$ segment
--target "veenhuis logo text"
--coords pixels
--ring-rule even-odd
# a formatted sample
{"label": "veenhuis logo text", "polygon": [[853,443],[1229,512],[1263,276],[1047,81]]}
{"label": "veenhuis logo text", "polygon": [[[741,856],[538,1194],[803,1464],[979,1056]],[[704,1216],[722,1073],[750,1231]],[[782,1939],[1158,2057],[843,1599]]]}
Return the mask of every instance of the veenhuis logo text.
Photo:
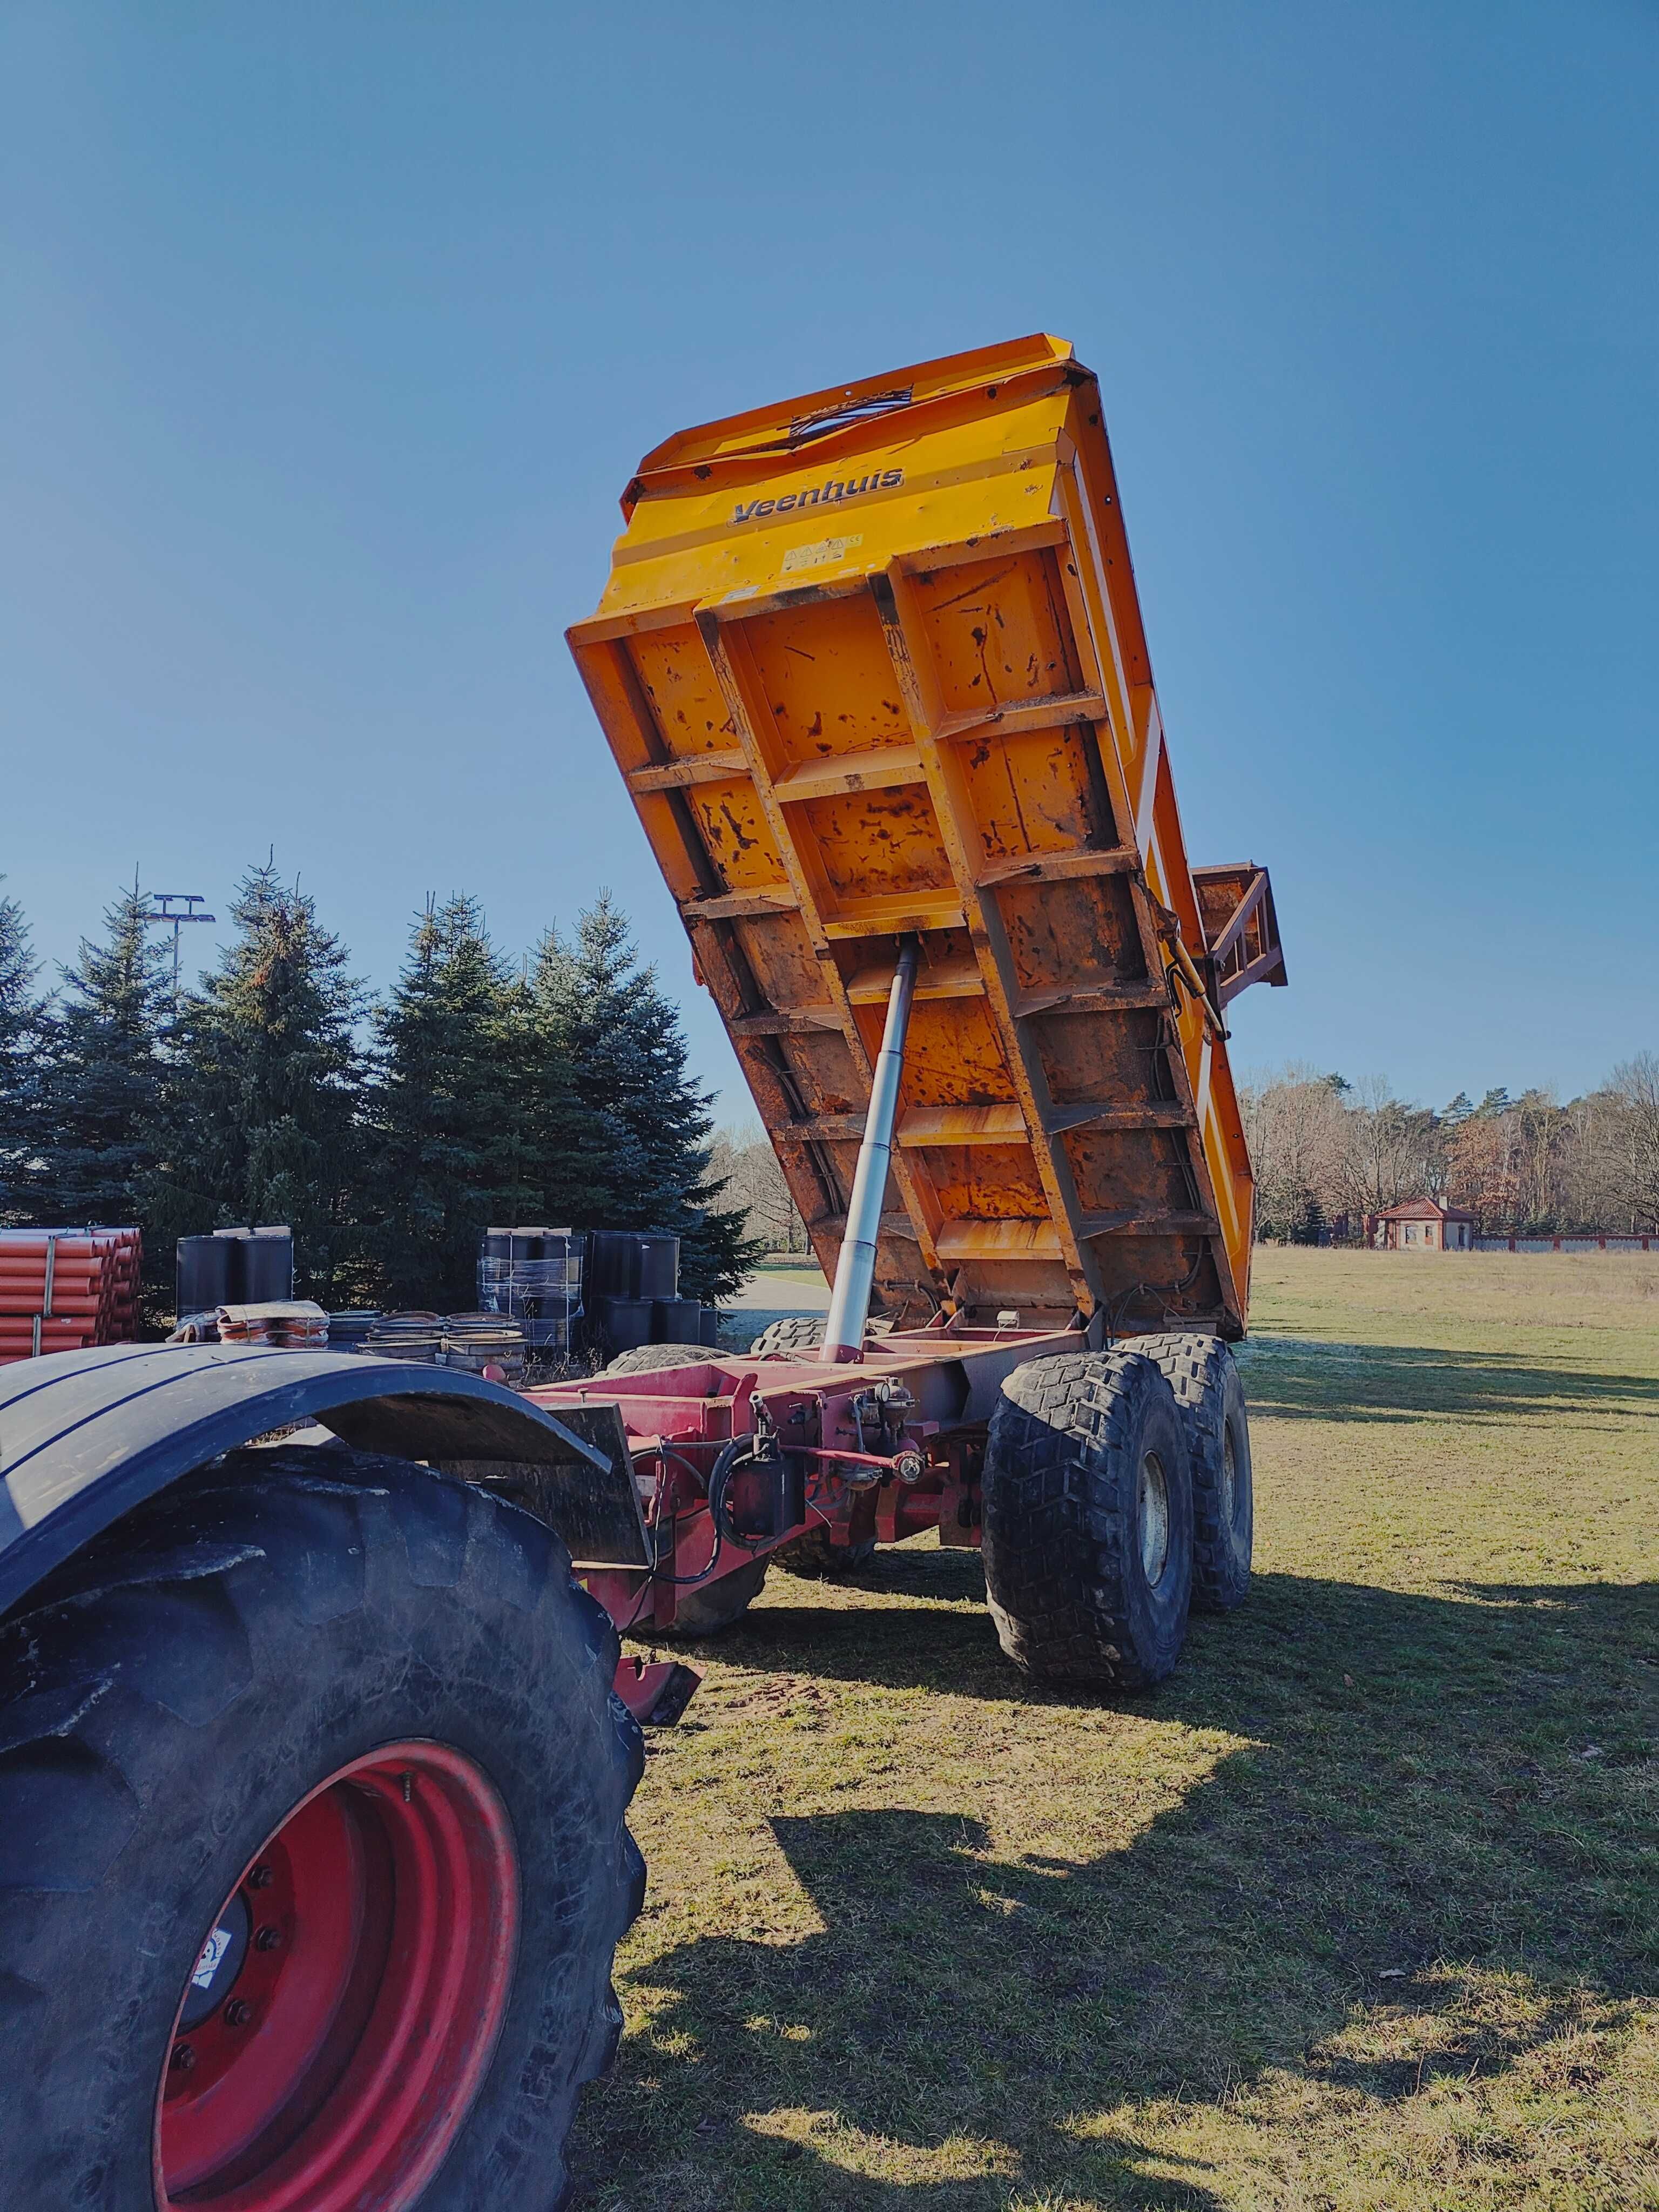
{"label": "veenhuis logo text", "polygon": [[903,483],[903,470],[897,468],[842,480],[831,478],[822,486],[785,494],[775,500],[767,499],[737,505],[732,520],[739,522],[797,511],[817,505],[839,503],[879,489],[894,489]]}

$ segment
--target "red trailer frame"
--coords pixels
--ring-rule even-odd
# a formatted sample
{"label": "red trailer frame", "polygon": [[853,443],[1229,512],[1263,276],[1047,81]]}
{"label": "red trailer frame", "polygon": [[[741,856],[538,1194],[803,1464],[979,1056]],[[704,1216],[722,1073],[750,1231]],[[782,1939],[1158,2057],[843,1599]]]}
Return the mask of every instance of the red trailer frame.
{"label": "red trailer frame", "polygon": [[[713,1353],[696,1364],[555,1384],[527,1394],[550,1413],[593,1402],[617,1405],[628,1441],[653,1563],[643,1570],[592,1568],[581,1579],[624,1633],[673,1632],[684,1592],[705,1589],[816,1528],[837,1547],[900,1540],[937,1526],[941,1546],[977,1549],[981,1542],[981,1480],[988,1425],[1003,1380],[1025,1360],[1098,1346],[1100,1326],[1043,1333],[975,1326],[942,1314],[926,1329],[870,1339],[858,1360]],[[625,1654],[617,1669],[616,1692],[641,1720],[665,1720],[682,1711],[696,1678],[672,1662],[641,1663]]]}

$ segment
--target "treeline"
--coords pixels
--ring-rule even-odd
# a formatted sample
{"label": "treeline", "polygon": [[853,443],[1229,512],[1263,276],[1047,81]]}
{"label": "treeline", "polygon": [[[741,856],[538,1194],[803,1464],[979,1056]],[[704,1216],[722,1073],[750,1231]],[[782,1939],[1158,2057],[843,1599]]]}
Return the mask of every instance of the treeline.
{"label": "treeline", "polygon": [[717,1130],[713,1139],[710,1173],[721,1180],[725,1198],[745,1212],[749,1231],[769,1253],[810,1256],[811,1248],[804,1221],[791,1195],[775,1150],[759,1124],[750,1122]]}
{"label": "treeline", "polygon": [[514,964],[492,943],[476,900],[459,895],[416,917],[402,973],[387,995],[372,997],[308,897],[266,866],[246,874],[230,911],[234,934],[216,969],[173,1005],[169,959],[145,922],[146,897],[137,887],[118,896],[54,990],[44,992],[17,902],[0,896],[0,1224],[140,1223],[155,1284],[170,1284],[173,1239],[243,1221],[290,1222],[302,1290],[326,1304],[471,1308],[480,1231],[494,1222],[652,1229],[679,1235],[685,1294],[709,1301],[737,1286],[759,1249],[711,1170],[710,1097],[689,1078],[679,1012],[639,962],[625,918],[605,896],[580,917],[573,938],[550,929],[528,960]]}
{"label": "treeline", "polygon": [[1600,1088],[1563,1104],[1547,1090],[1489,1091],[1477,1104],[1463,1093],[1437,1110],[1401,1101],[1380,1080],[1357,1088],[1340,1077],[1297,1066],[1241,1088],[1241,1100],[1255,1173],[1258,1235],[1278,1240],[1316,1241],[1322,1230],[1359,1237],[1365,1215],[1425,1194],[1473,1212],[1483,1234],[1559,1234],[1585,1231],[1651,1232],[1659,1227],[1659,1057],[1644,1053],[1618,1067]]}

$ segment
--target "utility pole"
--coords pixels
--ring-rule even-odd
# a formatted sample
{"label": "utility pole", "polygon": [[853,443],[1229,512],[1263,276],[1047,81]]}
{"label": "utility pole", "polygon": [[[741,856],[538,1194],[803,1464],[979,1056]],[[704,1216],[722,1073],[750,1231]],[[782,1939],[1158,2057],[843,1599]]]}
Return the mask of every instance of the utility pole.
{"label": "utility pole", "polygon": [[143,917],[148,924],[171,927],[173,939],[173,1009],[177,1015],[180,971],[180,927],[186,923],[215,923],[217,916],[209,912],[197,910],[204,905],[204,895],[152,893],[151,910]]}

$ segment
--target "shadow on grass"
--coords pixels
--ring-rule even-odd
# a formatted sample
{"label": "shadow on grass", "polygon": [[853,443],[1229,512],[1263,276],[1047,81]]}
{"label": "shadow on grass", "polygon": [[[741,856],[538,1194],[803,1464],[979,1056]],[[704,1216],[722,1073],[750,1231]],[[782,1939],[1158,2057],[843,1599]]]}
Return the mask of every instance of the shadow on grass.
{"label": "shadow on grass", "polygon": [[[1338,1582],[1265,1576],[1238,1614],[1196,1623],[1183,1668],[1160,1692],[1125,1708],[1224,1735],[1213,1771],[1125,1849],[1079,1866],[1040,1851],[1008,1864],[973,1822],[915,1810],[853,1811],[774,1823],[780,1845],[822,1915],[825,1931],[792,1946],[706,1936],[654,1961],[640,1978],[654,2011],[590,2106],[583,2136],[624,2166],[675,2125],[695,2152],[677,2206],[926,2208],[983,2212],[1008,2202],[1009,2176],[989,2162],[945,2179],[949,2138],[1012,2150],[1026,2203],[1047,2191],[1127,2206],[1214,2208],[1223,2202],[1197,2166],[1182,2172],[1121,2127],[1124,2107],[1159,2097],[1222,2098],[1273,2067],[1388,2105],[1444,2075],[1495,2074],[1583,2021],[1584,1988],[1620,2001],[1659,1989],[1659,1870],[1646,1784],[1659,1744],[1659,1586],[1493,1589],[1421,1597]],[[1043,1705],[1098,1706],[1073,1690],[1036,1688],[1006,1667],[985,1616],[925,1601],[971,1595],[967,1557],[926,1552],[884,1556],[883,1607],[769,1605],[720,1649],[729,1663]],[[1358,2013],[1393,2002],[1429,2021],[1409,2063],[1343,2041]],[[832,2134],[791,2142],[733,2123],[740,2114],[829,2113]],[[909,2183],[860,2176],[856,2145],[872,2137],[926,2168]],[[1490,1999],[1489,1978],[1509,1976],[1511,2002]],[[623,2191],[580,2201],[645,2205]]]}
{"label": "shadow on grass", "polygon": [[1449,1415],[1469,1422],[1507,1423],[1517,1415],[1559,1419],[1565,1407],[1587,1411],[1617,1410],[1624,1419],[1659,1419],[1659,1377],[1543,1365],[1490,1352],[1466,1352],[1413,1346],[1330,1345],[1312,1339],[1253,1339],[1242,1368],[1252,1411],[1271,1417],[1403,1423]]}

